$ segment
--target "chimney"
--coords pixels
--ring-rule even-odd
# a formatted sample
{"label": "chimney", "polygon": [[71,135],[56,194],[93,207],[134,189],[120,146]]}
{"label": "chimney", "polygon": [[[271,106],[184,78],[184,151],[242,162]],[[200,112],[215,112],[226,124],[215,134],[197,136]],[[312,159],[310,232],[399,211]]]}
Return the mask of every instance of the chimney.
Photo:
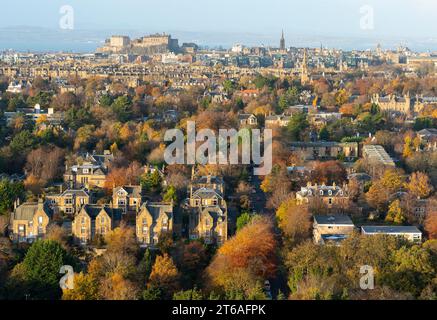
{"label": "chimney", "polygon": [[210,184],[211,184],[211,174],[208,174],[207,179],[207,183]]}

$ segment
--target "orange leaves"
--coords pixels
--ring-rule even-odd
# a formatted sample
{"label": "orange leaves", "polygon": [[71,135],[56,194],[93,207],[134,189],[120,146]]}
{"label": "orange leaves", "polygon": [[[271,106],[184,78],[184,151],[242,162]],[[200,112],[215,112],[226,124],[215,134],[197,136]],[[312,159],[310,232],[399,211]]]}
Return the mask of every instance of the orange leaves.
{"label": "orange leaves", "polygon": [[240,271],[244,271],[249,273],[255,278],[265,279],[273,276],[276,270],[276,262],[275,255],[276,245],[272,222],[269,218],[259,217],[254,219],[233,238],[224,244],[219,250],[213,261],[207,270],[208,274],[215,285],[223,286],[230,282],[233,276]]}

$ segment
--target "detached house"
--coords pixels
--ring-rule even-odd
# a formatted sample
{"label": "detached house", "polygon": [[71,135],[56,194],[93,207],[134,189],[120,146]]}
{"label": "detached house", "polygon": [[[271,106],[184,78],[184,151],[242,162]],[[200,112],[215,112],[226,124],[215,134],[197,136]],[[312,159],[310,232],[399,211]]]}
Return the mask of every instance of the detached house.
{"label": "detached house", "polygon": [[85,154],[85,161],[81,164],[77,164],[70,167],[71,168],[67,167],[64,176],[64,181],[70,184],[71,188],[83,188],[90,189],[94,187],[103,188],[105,184],[107,175],[109,170],[109,164],[114,160],[114,156],[108,151],[105,151],[103,155],[93,154]]}
{"label": "detached house", "polygon": [[159,243],[160,236],[169,233],[173,233],[174,218],[173,217],[173,203],[151,203],[147,202],[142,205],[136,217],[136,234],[138,242],[146,246],[155,245]]}
{"label": "detached house", "polygon": [[99,237],[103,237],[109,232],[115,228],[120,224],[122,213],[121,209],[116,209],[109,206],[91,205],[85,205],[75,217],[72,223],[72,233],[76,243],[86,245]]}
{"label": "detached house", "polygon": [[223,244],[227,239],[228,229],[228,210],[226,201],[224,199],[224,181],[220,178],[209,175],[197,178],[193,173],[192,182],[189,187],[189,197],[187,200],[189,215],[189,235],[190,239],[196,239],[203,238],[206,243],[216,243],[219,245]]}
{"label": "detached house", "polygon": [[82,207],[83,206],[91,203],[91,198],[87,190],[83,189],[77,190],[72,189],[68,189],[58,195],[51,195],[47,196],[47,198],[56,212],[62,212],[69,215],[74,215],[79,212]]}
{"label": "detached house", "polygon": [[70,168],[67,168],[66,172],[64,175],[64,181],[68,183],[74,188],[83,188],[90,189],[94,187],[103,188],[105,184],[108,171],[100,165],[92,164],[88,163],[86,164],[78,165],[74,165]]}
{"label": "detached house", "polygon": [[313,232],[314,242],[317,244],[332,244],[336,245],[340,244],[343,240],[347,239],[354,231],[355,227],[351,219],[346,215],[318,215],[314,217]]}
{"label": "detached house", "polygon": [[251,114],[239,114],[238,116],[240,127],[252,126],[256,126],[258,123],[257,117],[255,115]]}
{"label": "detached house", "polygon": [[36,203],[26,202],[16,208],[12,214],[10,220],[10,232],[12,240],[19,243],[26,242],[32,242],[42,237],[46,234],[48,226],[53,216],[53,212],[49,206],[49,203],[41,199]]}

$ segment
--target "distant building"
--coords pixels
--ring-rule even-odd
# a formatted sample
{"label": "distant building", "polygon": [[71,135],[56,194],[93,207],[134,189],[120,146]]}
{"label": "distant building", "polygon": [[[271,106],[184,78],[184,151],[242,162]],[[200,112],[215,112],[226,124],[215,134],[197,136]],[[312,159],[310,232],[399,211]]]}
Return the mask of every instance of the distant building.
{"label": "distant building", "polygon": [[362,226],[361,229],[363,235],[378,235],[378,234],[394,236],[398,237],[402,237],[412,242],[421,242],[422,238],[422,233],[417,227],[411,226]]}
{"label": "distant building", "polygon": [[346,208],[349,204],[348,186],[345,183],[342,187],[335,184],[328,186],[323,184],[321,185],[308,183],[307,187],[301,187],[301,190],[296,193],[296,199],[299,204],[307,204],[318,199],[321,199],[325,205],[329,208],[337,207],[342,208]]}
{"label": "distant building", "polygon": [[285,51],[286,49],[286,42],[285,40],[284,31],[282,31],[282,35],[280,41],[280,47],[279,47],[281,51]]}
{"label": "distant building", "polygon": [[255,115],[251,114],[239,114],[238,117],[240,125],[240,127],[252,126],[256,126],[258,123],[257,117]]}
{"label": "distant building", "polygon": [[346,215],[318,215],[314,217],[313,232],[314,242],[317,244],[332,244],[337,245],[350,236],[355,230],[355,226],[350,218]]}
{"label": "distant building", "polygon": [[270,115],[265,118],[265,125],[267,128],[280,127],[287,127],[290,122],[292,117],[291,116],[279,115]]}
{"label": "distant building", "polygon": [[291,150],[294,152],[300,152],[305,160],[321,160],[336,159],[341,156],[345,157],[347,159],[354,159],[358,158],[359,154],[359,144],[354,142],[341,143],[329,141],[320,141],[316,142],[291,142]]}

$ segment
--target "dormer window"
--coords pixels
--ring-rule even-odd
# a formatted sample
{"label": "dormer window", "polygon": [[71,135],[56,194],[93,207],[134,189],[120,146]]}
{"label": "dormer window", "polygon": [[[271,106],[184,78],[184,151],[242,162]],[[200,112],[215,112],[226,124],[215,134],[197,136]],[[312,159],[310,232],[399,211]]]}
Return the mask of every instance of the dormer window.
{"label": "dormer window", "polygon": [[322,197],[324,194],[323,189],[322,191],[321,189],[319,193]]}
{"label": "dormer window", "polygon": [[89,174],[89,169],[83,169],[83,173],[85,174]]}
{"label": "dormer window", "polygon": [[329,196],[332,196],[332,190],[329,190],[328,192]]}

